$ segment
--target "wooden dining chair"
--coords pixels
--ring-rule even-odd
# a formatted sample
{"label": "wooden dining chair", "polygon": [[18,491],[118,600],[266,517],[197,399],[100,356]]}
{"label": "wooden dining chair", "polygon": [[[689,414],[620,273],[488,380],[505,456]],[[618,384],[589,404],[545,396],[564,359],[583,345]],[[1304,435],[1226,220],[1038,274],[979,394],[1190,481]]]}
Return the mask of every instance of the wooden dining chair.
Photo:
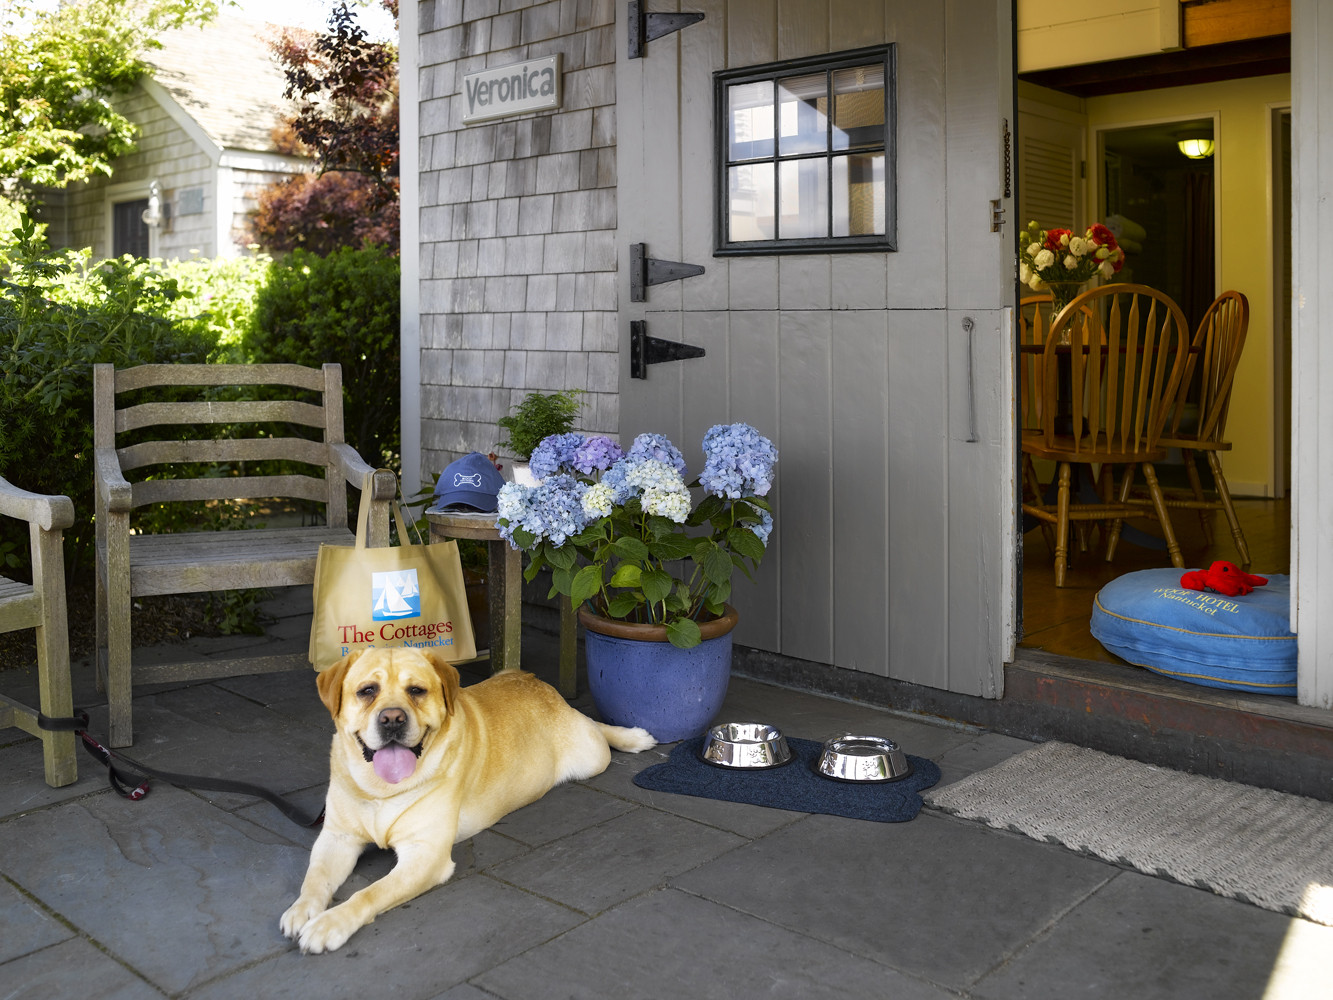
{"label": "wooden dining chair", "polygon": [[[1208,542],[1212,542],[1212,513],[1219,510],[1225,514],[1243,569],[1250,566],[1250,554],[1221,465],[1219,452],[1231,449],[1231,443],[1225,439],[1225,429],[1234,379],[1246,338],[1249,320],[1249,305],[1245,294],[1232,290],[1221,293],[1208,309],[1195,332],[1192,347],[1167,425],[1158,443],[1164,448],[1181,448],[1192,495],[1185,497],[1173,492],[1166,495],[1167,508],[1197,510]],[[1195,452],[1204,453],[1213,479],[1215,497],[1205,497],[1195,459]],[[1138,497],[1135,502],[1148,506],[1150,498]]]}
{"label": "wooden dining chair", "polygon": [[[1018,317],[1020,350],[1019,355],[1019,392],[1020,426],[1023,432],[1038,430],[1041,426],[1041,417],[1044,358],[1037,350],[1043,347],[1051,319],[1050,312],[1053,296],[1049,293],[1024,296],[1019,303]],[[1023,502],[1040,502],[1045,489],[1040,480],[1035,463],[1031,455],[1023,453]],[[1054,548],[1053,526],[1046,522],[1039,522],[1048,547]]]}
{"label": "wooden dining chair", "polygon": [[[1173,565],[1183,568],[1183,559],[1153,465],[1167,455],[1159,441],[1183,376],[1189,349],[1189,330],[1181,309],[1163,292],[1138,284],[1107,284],[1082,293],[1051,323],[1042,353],[1040,427],[1022,432],[1021,447],[1025,457],[1055,461],[1057,488],[1055,503],[1044,500],[1023,503],[1024,512],[1055,527],[1055,586],[1063,587],[1067,569],[1070,522],[1111,521],[1106,558],[1111,558],[1122,520],[1140,512],[1131,500],[1134,475],[1141,466]],[[1089,502],[1077,499],[1071,471],[1080,467],[1091,477],[1096,466],[1105,485],[1114,482],[1113,468],[1123,467],[1118,494],[1104,485],[1102,495]]]}

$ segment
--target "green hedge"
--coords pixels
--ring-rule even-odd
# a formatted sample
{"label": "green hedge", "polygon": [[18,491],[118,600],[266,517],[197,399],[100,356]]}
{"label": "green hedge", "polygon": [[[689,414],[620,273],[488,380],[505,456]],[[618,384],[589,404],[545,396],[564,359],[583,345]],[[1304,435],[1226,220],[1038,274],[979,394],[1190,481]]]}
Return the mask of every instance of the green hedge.
{"label": "green hedge", "polygon": [[270,264],[267,282],[259,294],[242,349],[251,362],[291,362],[316,367],[332,361],[341,364],[344,390],[344,419],[347,441],[372,465],[400,470],[399,358],[400,320],[399,261],[381,248],[340,248],[325,258],[300,249]]}
{"label": "green hedge", "polygon": [[[217,333],[204,320],[174,321],[169,314],[182,308],[179,284],[148,262],[127,257],[92,264],[85,253],[50,250],[26,218],[10,242],[0,247],[0,472],[15,485],[38,492],[69,495],[75,504],[76,522],[66,535],[71,567],[89,552],[93,534],[92,411],[92,364],[103,362],[126,366],[148,363],[205,361],[217,344]],[[27,527],[5,518],[0,524],[0,563],[10,567],[26,562]]]}
{"label": "green hedge", "polygon": [[[399,265],[381,250],[341,250],[324,259],[300,250],[277,262],[265,256],[171,261],[133,259],[93,261],[90,251],[52,251],[26,218],[9,241],[0,238],[0,474],[24,489],[72,497],[76,522],[66,534],[67,563],[72,573],[89,557],[93,535],[91,365],[106,361],[124,367],[145,363],[204,362],[255,363],[281,361],[317,366],[330,361],[342,364],[346,438],[370,463],[399,469]],[[5,518],[0,521],[0,571],[27,568],[27,528]],[[171,523],[172,511],[146,514]]]}

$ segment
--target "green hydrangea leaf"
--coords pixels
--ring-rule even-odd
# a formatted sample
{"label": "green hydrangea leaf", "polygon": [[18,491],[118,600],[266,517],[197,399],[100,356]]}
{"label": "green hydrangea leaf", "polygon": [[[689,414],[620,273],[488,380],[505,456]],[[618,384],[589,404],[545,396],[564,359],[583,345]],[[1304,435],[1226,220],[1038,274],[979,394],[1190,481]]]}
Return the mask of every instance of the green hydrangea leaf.
{"label": "green hydrangea leaf", "polygon": [[650,556],[649,548],[644,542],[637,538],[625,537],[619,537],[612,544],[613,551],[622,558],[642,562]]}
{"label": "green hydrangea leaf", "polygon": [[671,592],[673,587],[673,578],[666,572],[659,569],[651,569],[641,573],[641,587],[646,598],[649,602],[654,604],[662,602]]}
{"label": "green hydrangea leaf", "polygon": [[765,552],[765,547],[758,537],[748,528],[733,527],[727,533],[727,543],[736,553],[756,561],[760,560]]}
{"label": "green hydrangea leaf", "polygon": [[602,583],[601,576],[601,565],[589,565],[582,568],[574,575],[570,589],[571,601],[576,607],[600,592]]}
{"label": "green hydrangea leaf", "polygon": [[669,641],[678,648],[687,649],[697,646],[701,641],[701,632],[698,624],[691,619],[683,618],[667,624],[666,628]]}
{"label": "green hydrangea leaf", "polygon": [[619,619],[628,617],[643,601],[639,594],[632,592],[622,592],[608,602],[607,610],[610,617]]}
{"label": "green hydrangea leaf", "polygon": [[544,553],[547,561],[552,567],[567,569],[574,567],[577,557],[577,553],[573,546],[565,546],[557,547],[546,544]]}
{"label": "green hydrangea leaf", "polygon": [[730,580],[733,567],[732,558],[727,551],[719,547],[712,547],[699,562],[705,578],[716,585]]}
{"label": "green hydrangea leaf", "polygon": [[696,541],[689,536],[679,532],[674,532],[655,540],[649,547],[652,557],[662,561],[671,561],[686,558],[694,552]]}

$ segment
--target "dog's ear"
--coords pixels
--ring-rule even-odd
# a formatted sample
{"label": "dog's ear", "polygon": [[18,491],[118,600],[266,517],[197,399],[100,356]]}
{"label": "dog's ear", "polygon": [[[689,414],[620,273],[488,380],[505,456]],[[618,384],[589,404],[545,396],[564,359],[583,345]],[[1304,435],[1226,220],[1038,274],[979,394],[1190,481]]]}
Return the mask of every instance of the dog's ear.
{"label": "dog's ear", "polygon": [[343,681],[348,669],[362,654],[363,650],[355,650],[336,663],[317,674],[317,685],[320,697],[335,720],[338,716],[341,706]]}
{"label": "dog's ear", "polygon": [[460,675],[456,668],[450,663],[432,651],[428,651],[425,655],[434,668],[442,683],[446,714],[453,714],[456,697],[460,689]]}

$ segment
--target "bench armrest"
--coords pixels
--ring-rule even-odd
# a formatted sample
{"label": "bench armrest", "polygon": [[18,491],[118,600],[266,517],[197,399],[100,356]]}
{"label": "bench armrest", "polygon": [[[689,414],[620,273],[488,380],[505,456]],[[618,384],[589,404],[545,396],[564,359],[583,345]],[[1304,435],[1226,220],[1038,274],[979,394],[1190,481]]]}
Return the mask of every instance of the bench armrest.
{"label": "bench armrest", "polygon": [[0,476],[0,514],[35,524],[44,531],[63,530],[72,526],[74,519],[74,507],[69,497],[62,495],[48,495],[35,493],[16,487]]}
{"label": "bench armrest", "polygon": [[131,511],[133,506],[131,484],[124,478],[114,449],[95,449],[94,464],[95,482],[98,498],[105,502],[108,511],[118,513]]}
{"label": "bench armrest", "polygon": [[358,489],[364,489],[367,477],[373,477],[371,487],[371,496],[373,500],[387,502],[396,499],[398,488],[395,475],[388,469],[374,469],[365,462],[361,458],[351,446],[345,443],[330,445],[331,456],[348,484]]}

